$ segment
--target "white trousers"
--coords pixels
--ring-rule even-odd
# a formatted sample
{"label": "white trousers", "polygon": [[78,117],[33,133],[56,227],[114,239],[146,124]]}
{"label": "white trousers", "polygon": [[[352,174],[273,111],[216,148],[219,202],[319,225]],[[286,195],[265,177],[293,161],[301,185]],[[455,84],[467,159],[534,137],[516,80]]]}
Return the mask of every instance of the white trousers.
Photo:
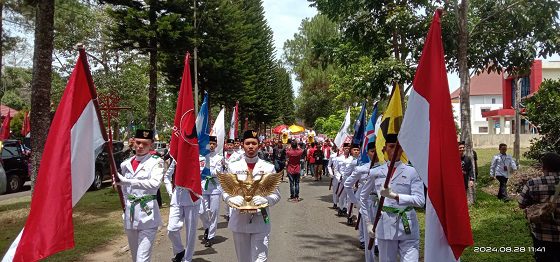
{"label": "white trousers", "polygon": [[200,206],[200,218],[202,222],[204,229],[209,229],[208,239],[212,239],[215,235],[217,227],[219,207],[220,205],[220,195],[202,195],[202,203]]}
{"label": "white trousers", "polygon": [[[367,223],[363,220],[365,219],[361,219],[360,224],[360,229],[362,236],[363,234],[364,242],[366,247],[364,251],[365,259],[366,262],[374,262],[374,258],[375,254],[374,253],[375,248],[373,246],[371,250],[367,249],[370,239],[369,235],[367,231]],[[377,237],[374,241],[374,246],[378,244]]]}
{"label": "white trousers", "polygon": [[241,233],[233,232],[233,236],[237,257],[238,262],[262,262],[267,261],[268,254],[269,236],[269,232],[263,233]]}
{"label": "white trousers", "polygon": [[397,254],[399,254],[402,262],[417,262],[419,259],[419,239],[405,240],[388,240],[378,239],[379,257],[379,262],[397,262]]}
{"label": "white trousers", "polygon": [[[339,184],[339,180],[338,180],[335,175],[334,179],[333,177],[332,189],[331,187],[333,194],[333,204],[337,204],[338,206],[338,198],[336,190],[337,190]],[[341,186],[342,188],[342,185]]]}
{"label": "white trousers", "polygon": [[[168,236],[172,243],[173,249],[173,256],[185,250],[184,261],[190,262],[194,253],[196,236],[196,232],[199,213],[199,204],[192,206],[182,206],[172,205],[170,206],[168,227]],[[184,224],[185,225],[186,235],[186,249],[183,245],[181,238],[181,230]]]}
{"label": "white trousers", "polygon": [[[342,192],[338,198],[338,206],[340,209],[347,208],[347,213],[348,211],[348,207],[347,205],[349,201],[347,201],[347,195],[346,190],[342,189]],[[342,188],[342,183],[341,186]]]}
{"label": "white trousers", "polygon": [[127,236],[129,245],[129,249],[131,253],[132,259],[133,262],[151,261],[152,244],[154,241],[156,236],[157,228],[151,228],[149,229],[143,229],[139,230],[129,229],[125,229]]}

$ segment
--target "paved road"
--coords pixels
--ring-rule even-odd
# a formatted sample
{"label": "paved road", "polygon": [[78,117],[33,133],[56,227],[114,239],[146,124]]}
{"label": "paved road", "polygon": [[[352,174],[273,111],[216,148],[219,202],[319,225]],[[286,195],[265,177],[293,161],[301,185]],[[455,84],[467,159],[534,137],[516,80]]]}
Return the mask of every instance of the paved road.
{"label": "paved road", "polygon": [[[332,197],[329,193],[328,187],[329,179],[323,177],[323,181],[316,182],[311,178],[304,178],[301,183],[300,195],[304,200],[298,203],[287,202],[289,195],[289,183],[282,183],[280,187],[282,199],[279,203],[271,208],[271,218],[272,228],[269,255],[269,261],[363,261],[363,251],[359,249],[358,232],[352,227],[345,225],[346,218],[337,217],[334,210],[330,208]],[[198,231],[198,239],[195,250],[193,261],[222,261],[227,262],[236,261],[235,253],[231,231],[227,230],[227,223],[224,218],[220,217],[216,239],[217,243],[211,248],[205,248],[201,241],[203,233],[202,227]],[[153,261],[169,261],[172,255],[171,244],[164,228],[159,232],[157,241],[152,258]],[[122,253],[115,250],[106,250],[87,257],[86,260],[104,260],[131,261],[129,252]],[[126,240],[123,236],[115,246],[122,247],[126,245]],[[165,208],[162,213],[166,216],[169,209]],[[223,212],[222,205],[219,210]]]}

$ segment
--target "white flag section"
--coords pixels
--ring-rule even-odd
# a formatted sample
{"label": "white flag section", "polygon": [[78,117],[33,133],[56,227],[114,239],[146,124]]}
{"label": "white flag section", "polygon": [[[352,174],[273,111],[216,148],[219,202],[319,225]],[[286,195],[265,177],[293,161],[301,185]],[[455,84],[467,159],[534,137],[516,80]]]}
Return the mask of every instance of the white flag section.
{"label": "white flag section", "polygon": [[215,121],[210,134],[217,137],[217,146],[215,150],[218,154],[223,155],[224,144],[225,138],[225,110],[226,109],[222,108]]}
{"label": "white flag section", "polygon": [[339,149],[346,138],[349,134],[348,132],[348,128],[350,125],[351,120],[350,119],[350,108],[348,108],[345,118],[340,130],[339,131],[336,136],[334,142]]}
{"label": "white flag section", "polygon": [[31,209],[24,228],[5,254],[2,261],[38,261],[58,252],[74,247],[74,238],[72,215],[72,209],[93,183],[96,156],[100,152],[105,141],[102,134],[97,110],[93,100],[95,93],[90,81],[89,69],[85,60],[85,52],[81,51],[77,64],[70,78],[49,130],[31,203]]}

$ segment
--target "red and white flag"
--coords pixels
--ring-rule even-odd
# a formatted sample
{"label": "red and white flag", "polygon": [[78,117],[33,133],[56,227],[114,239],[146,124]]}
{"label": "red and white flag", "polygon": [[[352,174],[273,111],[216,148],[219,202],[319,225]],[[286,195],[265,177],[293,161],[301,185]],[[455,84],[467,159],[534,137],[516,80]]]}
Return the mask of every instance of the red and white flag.
{"label": "red and white flag", "polygon": [[238,130],[238,107],[239,103],[237,100],[235,107],[233,108],[231,121],[230,122],[229,139],[235,139],[237,138]]}
{"label": "red and white flag", "polygon": [[456,131],[452,111],[444,58],[444,53],[441,35],[440,9],[434,15],[413,83],[413,88],[409,97],[406,111],[399,136],[399,141],[407,155],[424,182],[428,192],[426,205],[424,261],[457,261],[466,247],[473,245],[473,241],[461,166],[456,137]]}
{"label": "red and white flag", "polygon": [[9,139],[10,135],[10,127],[11,117],[11,113],[9,110],[7,116],[5,116],[3,121],[0,133],[0,139],[3,140]]}
{"label": "red and white flag", "polygon": [[192,88],[192,83],[189,64],[190,54],[186,53],[184,68],[177,104],[173,130],[170,146],[170,154],[176,162],[175,173],[175,182],[176,186],[182,187],[190,191],[193,202],[197,200],[202,194],[202,189],[200,179],[199,147],[196,126],[196,116],[194,108],[194,102]]}
{"label": "red and white flag", "polygon": [[95,159],[105,141],[101,130],[99,112],[94,100],[96,94],[87,63],[85,52],[81,51],[76,65],[71,75],[49,130],[31,202],[31,209],[24,228],[9,248],[2,261],[38,261],[58,252],[74,247],[74,231],[72,217],[72,209],[92,184],[94,179]]}

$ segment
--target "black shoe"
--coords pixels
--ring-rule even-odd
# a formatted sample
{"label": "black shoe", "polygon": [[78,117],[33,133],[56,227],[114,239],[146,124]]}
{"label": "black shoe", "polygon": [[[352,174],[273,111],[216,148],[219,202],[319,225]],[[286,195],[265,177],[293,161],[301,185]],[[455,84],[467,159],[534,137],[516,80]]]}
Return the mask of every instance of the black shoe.
{"label": "black shoe", "polygon": [[333,209],[337,209],[337,207],[338,209],[337,204],[333,204]]}
{"label": "black shoe", "polygon": [[208,237],[209,229],[205,229],[204,236],[204,241],[208,242],[206,241],[208,241]]}
{"label": "black shoe", "polygon": [[377,256],[379,256],[379,250],[377,245],[375,245],[374,251],[374,255]]}
{"label": "black shoe", "polygon": [[226,215],[225,218],[227,222],[229,222],[230,216],[228,215]]}
{"label": "black shoe", "polygon": [[212,247],[213,243],[213,238],[209,239],[208,239],[205,244],[205,247]]}
{"label": "black shoe", "polygon": [[184,249],[183,251],[182,251],[175,255],[174,259],[173,257],[171,261],[174,262],[178,262],[182,261],[185,253]]}
{"label": "black shoe", "polygon": [[360,242],[360,244],[359,248],[362,250],[366,249],[365,248],[365,242]]}
{"label": "black shoe", "polygon": [[353,221],[352,217],[348,217],[350,218],[347,218],[347,225],[353,225]]}

